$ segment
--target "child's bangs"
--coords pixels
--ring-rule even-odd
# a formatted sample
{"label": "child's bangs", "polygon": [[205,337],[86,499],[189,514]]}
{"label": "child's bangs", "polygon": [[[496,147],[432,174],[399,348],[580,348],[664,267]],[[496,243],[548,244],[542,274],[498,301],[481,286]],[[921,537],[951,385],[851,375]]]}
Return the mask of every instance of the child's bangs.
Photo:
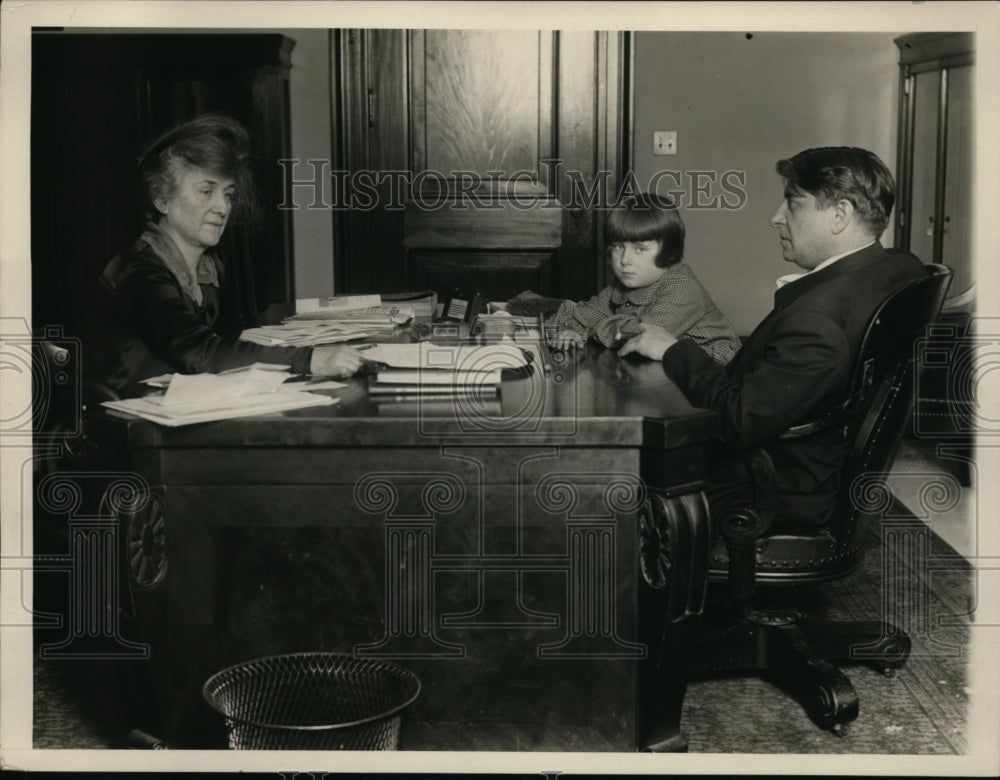
{"label": "child's bangs", "polygon": [[610,213],[606,224],[605,237],[607,243],[632,242],[637,242],[662,239],[664,227],[662,213],[655,209],[649,208],[615,209]]}

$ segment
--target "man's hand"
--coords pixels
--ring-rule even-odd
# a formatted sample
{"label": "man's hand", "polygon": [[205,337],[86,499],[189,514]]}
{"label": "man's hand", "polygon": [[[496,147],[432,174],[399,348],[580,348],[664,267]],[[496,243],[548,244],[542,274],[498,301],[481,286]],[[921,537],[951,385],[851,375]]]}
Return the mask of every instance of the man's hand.
{"label": "man's hand", "polygon": [[340,378],[348,377],[356,373],[362,364],[362,354],[354,348],[346,345],[314,347],[310,365],[310,373],[314,375],[329,376]]}
{"label": "man's hand", "polygon": [[558,331],[548,346],[562,350],[567,350],[584,347],[585,339],[578,333],[570,329],[566,329]]}
{"label": "man's hand", "polygon": [[619,355],[624,356],[633,353],[637,353],[653,360],[661,360],[667,349],[677,342],[676,338],[661,327],[645,323],[638,323],[638,334],[629,339],[619,350]]}

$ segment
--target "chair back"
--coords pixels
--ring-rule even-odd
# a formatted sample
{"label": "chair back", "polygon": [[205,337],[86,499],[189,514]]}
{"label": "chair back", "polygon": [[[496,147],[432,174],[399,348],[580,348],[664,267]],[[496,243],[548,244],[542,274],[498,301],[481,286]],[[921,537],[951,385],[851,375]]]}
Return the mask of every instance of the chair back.
{"label": "chair back", "polygon": [[852,389],[845,410],[857,422],[831,529],[836,536],[846,541],[850,547],[862,545],[870,523],[878,519],[887,507],[889,493],[883,478],[892,465],[900,442],[912,420],[916,381],[915,369],[918,340],[927,335],[927,328],[939,315],[953,272],[943,265],[928,265],[928,275],[901,288],[882,304],[868,326],[855,369]]}
{"label": "chair back", "polygon": [[761,582],[828,580],[851,572],[860,561],[871,523],[879,519],[892,501],[885,479],[907,426],[911,423],[915,392],[914,366],[918,341],[940,312],[953,272],[943,265],[928,264],[926,276],[908,283],[883,301],[871,319],[861,344],[846,399],[827,423],[844,425],[847,438],[852,441],[832,521],[821,529],[789,532],[783,530],[758,539],[756,545],[756,579]]}

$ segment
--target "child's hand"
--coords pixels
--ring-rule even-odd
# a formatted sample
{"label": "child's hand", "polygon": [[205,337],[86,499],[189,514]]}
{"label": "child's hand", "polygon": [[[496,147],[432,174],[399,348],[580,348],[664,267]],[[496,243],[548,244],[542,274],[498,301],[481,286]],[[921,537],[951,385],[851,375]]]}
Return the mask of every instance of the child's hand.
{"label": "child's hand", "polygon": [[578,333],[570,329],[567,329],[558,331],[550,343],[550,347],[563,350],[567,350],[584,347],[585,339]]}

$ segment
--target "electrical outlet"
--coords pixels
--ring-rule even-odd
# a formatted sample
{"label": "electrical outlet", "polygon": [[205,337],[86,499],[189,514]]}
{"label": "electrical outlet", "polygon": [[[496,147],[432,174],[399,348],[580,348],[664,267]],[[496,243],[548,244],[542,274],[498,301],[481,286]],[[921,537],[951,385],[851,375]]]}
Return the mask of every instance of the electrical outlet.
{"label": "electrical outlet", "polygon": [[653,137],[653,151],[654,155],[677,155],[677,131],[655,131]]}

